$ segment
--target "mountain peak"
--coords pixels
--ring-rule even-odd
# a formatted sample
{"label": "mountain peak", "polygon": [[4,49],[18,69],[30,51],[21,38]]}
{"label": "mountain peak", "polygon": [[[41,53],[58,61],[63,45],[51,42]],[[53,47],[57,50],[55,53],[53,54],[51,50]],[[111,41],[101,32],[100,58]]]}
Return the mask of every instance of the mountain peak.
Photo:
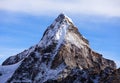
{"label": "mountain peak", "polygon": [[[115,65],[114,61],[103,58],[101,54],[95,52],[89,47],[89,43],[88,40],[83,37],[80,33],[77,27],[75,27],[70,18],[64,14],[62,12],[55,20],[51,25],[47,27],[46,31],[44,33],[42,38],[40,42],[34,46],[14,56],[9,57],[2,65],[2,67],[0,67],[0,80],[2,80],[5,78],[7,79],[3,81],[0,81],[2,83],[14,83],[18,82],[31,83],[92,83],[108,83],[109,80],[103,82],[103,80],[107,78],[108,75],[113,73],[113,72],[116,68],[116,63]],[[4,69],[7,67],[9,69]],[[4,73],[4,72],[8,72],[9,73]],[[13,66],[12,70],[11,66]],[[112,83],[117,83],[115,82],[114,82]]]}
{"label": "mountain peak", "polygon": [[57,16],[61,18],[65,18],[67,16],[63,13],[61,13]]}
{"label": "mountain peak", "polygon": [[39,44],[40,47],[45,47],[45,48],[50,45],[52,44],[50,43],[55,43],[62,44],[63,40],[64,42],[65,37],[68,32],[68,29],[72,28],[74,26],[70,18],[64,14],[62,12],[49,27],[48,27],[44,33],[42,38]]}
{"label": "mountain peak", "polygon": [[84,45],[85,45],[89,47],[89,43],[88,40],[83,37],[80,33],[77,27],[73,26],[75,25],[73,24],[71,19],[66,15],[62,13],[55,19],[55,20],[46,30],[44,33],[42,38],[38,45],[40,48],[45,48],[45,49],[52,45],[55,45],[57,50],[59,47],[60,49],[61,44],[63,44],[69,42],[75,45],[76,45],[76,46],[81,48],[83,44]]}
{"label": "mountain peak", "polygon": [[69,22],[73,23],[72,19],[67,16],[66,14],[62,13],[60,13],[56,19],[56,21],[60,21],[64,19],[68,20]]}

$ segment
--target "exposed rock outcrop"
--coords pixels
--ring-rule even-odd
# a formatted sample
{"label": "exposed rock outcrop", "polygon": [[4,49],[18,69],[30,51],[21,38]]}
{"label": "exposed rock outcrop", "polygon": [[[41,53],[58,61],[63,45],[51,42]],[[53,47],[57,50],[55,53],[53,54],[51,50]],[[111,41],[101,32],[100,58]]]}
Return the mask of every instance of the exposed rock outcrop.
{"label": "exposed rock outcrop", "polygon": [[103,58],[102,54],[97,53],[91,49],[89,45],[89,41],[82,36],[78,30],[74,25],[70,18],[63,14],[60,14],[55,20],[47,29],[44,33],[42,38],[40,42],[36,45],[29,49],[15,56],[13,56],[9,58],[4,62],[3,61],[3,66],[8,65],[15,64],[21,61],[21,63],[15,71],[7,81],[6,83],[22,82],[37,83],[116,83],[120,82],[119,77],[120,79],[120,69],[116,70],[116,65],[114,61]]}

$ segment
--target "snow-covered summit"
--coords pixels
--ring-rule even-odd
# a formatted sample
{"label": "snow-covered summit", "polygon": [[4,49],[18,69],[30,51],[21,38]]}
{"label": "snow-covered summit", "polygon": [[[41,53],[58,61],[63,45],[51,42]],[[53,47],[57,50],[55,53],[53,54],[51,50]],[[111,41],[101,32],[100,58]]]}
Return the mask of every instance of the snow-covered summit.
{"label": "snow-covered summit", "polygon": [[68,18],[63,14],[60,14],[55,20],[47,29],[44,34],[42,39],[39,44],[40,48],[41,47],[45,46],[46,47],[50,45],[50,44],[54,42],[54,43],[58,43],[59,44],[63,42],[61,41],[63,41],[67,31],[68,27],[71,25]]}
{"label": "snow-covered summit", "polygon": [[59,44],[58,46],[64,42],[67,41],[72,43],[76,45],[77,46],[79,46],[79,44],[83,44],[88,46],[88,40],[84,38],[83,37],[79,32],[78,30],[74,25],[71,19],[66,15],[62,13],[55,19],[55,20],[47,29],[44,34],[41,40],[38,45],[40,47],[45,48],[54,43],[57,44],[55,43]]}
{"label": "snow-covered summit", "polygon": [[[10,76],[5,79],[4,82],[9,83],[56,83],[87,83],[92,82],[94,83],[100,79],[99,73],[107,67],[114,69],[116,68],[116,63],[115,65],[114,61],[103,58],[101,54],[95,52],[89,47],[89,43],[88,40],[83,37],[80,33],[77,27],[75,26],[74,25],[72,21],[69,17],[62,13],[62,14],[59,15],[55,20],[47,29],[44,33],[42,38],[40,42],[34,46],[33,46],[27,50],[14,56],[12,56],[6,60],[0,68],[0,70],[4,69],[5,71],[9,71],[4,68],[10,68],[10,67],[15,65],[15,69],[10,69],[9,73]],[[1,80],[2,78],[9,74],[5,74],[2,72],[4,71],[0,71],[0,78]],[[91,76],[91,71],[93,71],[92,74]],[[8,66],[9,67],[4,67],[4,66]],[[94,71],[98,70],[97,71],[97,72]]]}

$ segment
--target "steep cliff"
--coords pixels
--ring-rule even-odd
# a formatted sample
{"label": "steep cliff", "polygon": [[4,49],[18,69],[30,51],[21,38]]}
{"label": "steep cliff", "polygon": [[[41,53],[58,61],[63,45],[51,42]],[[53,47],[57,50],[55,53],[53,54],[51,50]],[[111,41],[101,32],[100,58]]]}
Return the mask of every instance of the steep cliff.
{"label": "steep cliff", "polygon": [[[40,42],[34,46],[33,46],[27,50],[14,56],[9,57],[6,61],[3,62],[2,66],[10,66],[16,64],[18,64],[16,68],[9,78],[5,81],[8,83],[21,82],[40,83],[100,83],[98,82],[103,83],[103,82],[107,83],[109,82],[114,83],[114,78],[117,78],[114,76],[120,76],[118,73],[115,72],[119,72],[119,70],[116,70],[116,65],[114,61],[103,58],[102,54],[97,53],[91,49],[89,45],[89,41],[82,36],[75,25],[73,23],[71,19],[67,16],[63,14],[60,14],[55,20],[47,29],[44,33],[42,38]],[[2,78],[1,74],[0,78]]]}

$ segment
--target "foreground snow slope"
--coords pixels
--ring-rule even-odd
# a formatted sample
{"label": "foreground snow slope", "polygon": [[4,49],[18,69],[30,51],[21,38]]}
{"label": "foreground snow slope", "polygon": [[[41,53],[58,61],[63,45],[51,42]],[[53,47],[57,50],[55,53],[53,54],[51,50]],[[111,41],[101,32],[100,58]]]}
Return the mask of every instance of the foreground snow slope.
{"label": "foreground snow slope", "polygon": [[0,66],[0,72],[1,74],[0,79],[0,83],[4,83],[10,78],[11,78],[16,69],[18,68],[21,63],[22,62],[18,62],[18,63],[12,65],[4,66]]}

